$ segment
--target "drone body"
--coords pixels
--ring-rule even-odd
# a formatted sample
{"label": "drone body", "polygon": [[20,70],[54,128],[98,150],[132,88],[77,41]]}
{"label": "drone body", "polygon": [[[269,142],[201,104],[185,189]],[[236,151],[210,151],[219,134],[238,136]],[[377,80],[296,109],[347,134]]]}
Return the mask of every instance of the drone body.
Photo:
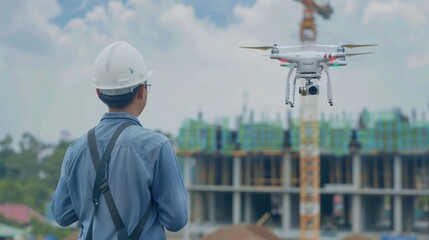
{"label": "drone body", "polygon": [[[313,82],[315,80],[319,80],[322,76],[322,71],[324,71],[327,76],[327,96],[329,104],[332,106],[333,102],[331,80],[328,70],[330,66],[347,66],[346,56],[352,56],[372,53],[373,52],[357,53],[345,53],[345,48],[351,48],[371,46],[376,46],[375,44],[361,45],[355,45],[349,44],[345,45],[341,44],[337,45],[305,45],[308,46],[337,48],[334,52],[305,51],[289,53],[280,53],[280,49],[285,49],[301,47],[304,46],[278,46],[275,44],[272,46],[242,47],[240,48],[245,48],[261,50],[271,50],[270,59],[276,59],[280,61],[280,66],[290,68],[287,76],[286,91],[286,96],[285,103],[290,105],[292,108],[294,105],[296,84],[298,79],[304,79],[306,84],[302,87],[299,87],[299,93],[304,96],[311,95],[319,95],[319,86]],[[292,84],[291,82],[291,76],[294,70],[297,70]]]}

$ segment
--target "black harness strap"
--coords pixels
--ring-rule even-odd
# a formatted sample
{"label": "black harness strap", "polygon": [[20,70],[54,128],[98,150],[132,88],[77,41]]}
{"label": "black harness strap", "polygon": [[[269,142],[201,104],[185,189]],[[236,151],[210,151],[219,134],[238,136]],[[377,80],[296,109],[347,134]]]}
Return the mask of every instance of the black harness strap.
{"label": "black harness strap", "polygon": [[124,224],[121,218],[109,188],[107,179],[105,177],[106,168],[110,160],[110,156],[117,139],[124,129],[134,124],[130,122],[126,122],[120,125],[113,135],[100,162],[100,160],[95,135],[95,127],[88,132],[88,140],[92,161],[97,173],[93,189],[93,198],[94,210],[89,227],[86,240],[92,240],[92,231],[94,218],[99,204],[99,196],[101,191],[103,193],[113,222],[117,231],[117,236],[119,240],[134,239],[139,239],[143,231],[146,222],[149,216],[151,211],[155,204],[151,201],[143,217],[139,222],[130,236],[129,237]]}
{"label": "black harness strap", "polygon": [[142,233],[146,222],[149,216],[152,209],[155,208],[155,204],[156,205],[154,201],[151,201],[144,215],[137,225],[132,233],[131,232],[130,239],[137,240],[139,239]]}

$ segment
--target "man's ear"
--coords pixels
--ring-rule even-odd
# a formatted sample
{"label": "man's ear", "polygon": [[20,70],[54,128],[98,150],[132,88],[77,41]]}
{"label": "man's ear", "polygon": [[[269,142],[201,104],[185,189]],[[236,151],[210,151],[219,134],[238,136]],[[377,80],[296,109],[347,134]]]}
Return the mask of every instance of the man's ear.
{"label": "man's ear", "polygon": [[144,85],[142,84],[139,89],[137,95],[139,98],[143,98],[146,93],[145,90],[146,92]]}
{"label": "man's ear", "polygon": [[96,94],[99,95],[100,95],[101,91],[100,89],[96,89]]}

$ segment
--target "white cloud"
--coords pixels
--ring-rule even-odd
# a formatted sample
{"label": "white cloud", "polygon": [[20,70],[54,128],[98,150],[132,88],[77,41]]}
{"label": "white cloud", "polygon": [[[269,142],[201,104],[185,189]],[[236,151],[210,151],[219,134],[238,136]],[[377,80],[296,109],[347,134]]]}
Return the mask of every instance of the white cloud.
{"label": "white cloud", "polygon": [[406,1],[402,0],[384,1],[379,0],[375,1],[370,1],[367,6],[362,17],[362,23],[367,27],[378,31],[383,41],[379,44],[384,44],[390,48],[390,57],[396,57],[399,65],[409,70],[428,65],[429,61],[429,47],[427,43],[427,39],[429,34],[428,28],[429,22],[429,2],[425,1]]}
{"label": "white cloud", "polygon": [[[196,115],[199,110],[203,111],[206,119],[213,120],[224,116],[233,117],[241,111],[242,96],[244,92],[249,93],[249,107],[255,110],[258,117],[262,111],[272,116],[279,112],[285,116],[284,92],[287,69],[278,68],[278,63],[267,58],[259,56],[261,52],[239,49],[239,45],[298,44],[298,27],[301,20],[302,6],[294,1],[257,1],[253,7],[235,6],[234,13],[239,20],[225,28],[218,28],[206,19],[197,19],[191,7],[168,1],[130,1],[126,4],[111,1],[106,7],[96,7],[84,17],[73,19],[61,29],[49,23],[48,18],[38,20],[39,14],[28,14],[20,9],[19,16],[9,26],[18,26],[24,18],[29,25],[22,30],[26,33],[31,32],[28,28],[38,29],[33,35],[40,44],[32,45],[30,50],[17,43],[13,49],[8,47],[4,39],[16,39],[11,35],[0,35],[0,69],[7,82],[0,82],[0,89],[7,89],[1,99],[17,99],[9,105],[0,104],[0,111],[4,112],[10,109],[13,116],[4,118],[6,127],[0,132],[0,136],[8,131],[30,130],[45,139],[55,140],[62,129],[71,130],[73,138],[97,123],[105,108],[96,98],[94,89],[90,85],[93,63],[99,51],[113,41],[126,40],[140,50],[148,65],[155,73],[151,79],[153,86],[147,108],[140,118],[147,127],[164,129],[175,134],[184,119]],[[397,61],[388,54],[393,54],[389,45],[383,45],[376,49],[377,55],[349,58],[349,67],[332,70],[334,93],[334,108],[328,108],[324,87],[327,80],[321,79],[320,106],[328,113],[337,113],[345,110],[358,111],[367,106],[386,108],[400,104],[407,106],[428,100],[423,96],[407,95],[403,103],[397,101],[397,94],[412,87],[402,82],[398,78],[405,75],[394,68]],[[319,41],[331,44],[355,40],[370,42],[384,38],[379,32],[356,24],[360,12],[354,10],[355,5],[341,1],[340,6],[345,6],[345,11],[333,4],[334,14],[329,22],[318,19]],[[369,4],[366,21],[374,21],[375,10],[381,6]],[[386,79],[395,82],[394,88],[386,89]],[[54,6],[47,16],[59,14]],[[13,27],[6,27],[5,32],[17,32]],[[346,14],[355,14],[354,18],[341,18]],[[297,116],[300,100],[297,96],[297,109],[293,112]],[[46,50],[35,51],[39,46],[45,46]],[[421,35],[427,37],[427,31],[421,31]],[[411,51],[405,47],[401,54]],[[383,14],[389,15],[390,11],[382,10]],[[29,43],[35,39],[26,39]],[[19,90],[19,96],[13,90]],[[12,119],[19,119],[18,123]]]}
{"label": "white cloud", "polygon": [[363,17],[363,23],[366,25],[372,22],[393,22],[396,20],[405,21],[413,25],[414,27],[419,26],[423,26],[428,24],[428,17],[429,3],[426,1],[413,1],[413,2],[401,0],[386,1],[384,0],[378,0],[374,1],[370,1]]}
{"label": "white cloud", "polygon": [[411,68],[417,68],[427,66],[429,66],[429,46],[422,46],[421,49],[421,51],[412,53],[406,58],[406,67]]}
{"label": "white cloud", "polygon": [[55,17],[59,14],[61,13],[61,9],[56,0],[42,0],[38,1],[26,1],[24,7],[26,14],[34,21],[42,22],[46,23],[48,19],[51,19]]}

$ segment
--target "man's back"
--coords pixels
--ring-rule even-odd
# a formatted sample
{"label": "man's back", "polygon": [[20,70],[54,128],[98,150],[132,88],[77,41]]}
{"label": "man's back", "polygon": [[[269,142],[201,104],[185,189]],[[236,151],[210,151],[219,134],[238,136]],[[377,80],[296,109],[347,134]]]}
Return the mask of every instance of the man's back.
{"label": "man's back", "polygon": [[[187,223],[187,195],[171,141],[161,134],[142,128],[136,118],[126,113],[106,113],[100,123],[95,130],[99,155],[102,156],[114,132],[123,122],[128,121],[134,122],[136,126],[128,127],[119,137],[112,152],[110,162],[107,168],[106,175],[113,198],[129,234],[135,227],[147,209],[151,200],[157,202],[146,223],[141,239],[165,239],[164,227],[172,231],[180,230]],[[85,135],[75,141],[69,148],[63,162],[60,181],[53,199],[52,207],[55,218],[62,225],[66,226],[80,219],[83,228],[81,232],[82,239],[87,233],[93,212],[92,193],[96,173],[92,162],[87,139]],[[104,196],[100,194],[100,203],[95,217],[93,231],[94,239],[116,239],[116,230],[105,202]]]}

